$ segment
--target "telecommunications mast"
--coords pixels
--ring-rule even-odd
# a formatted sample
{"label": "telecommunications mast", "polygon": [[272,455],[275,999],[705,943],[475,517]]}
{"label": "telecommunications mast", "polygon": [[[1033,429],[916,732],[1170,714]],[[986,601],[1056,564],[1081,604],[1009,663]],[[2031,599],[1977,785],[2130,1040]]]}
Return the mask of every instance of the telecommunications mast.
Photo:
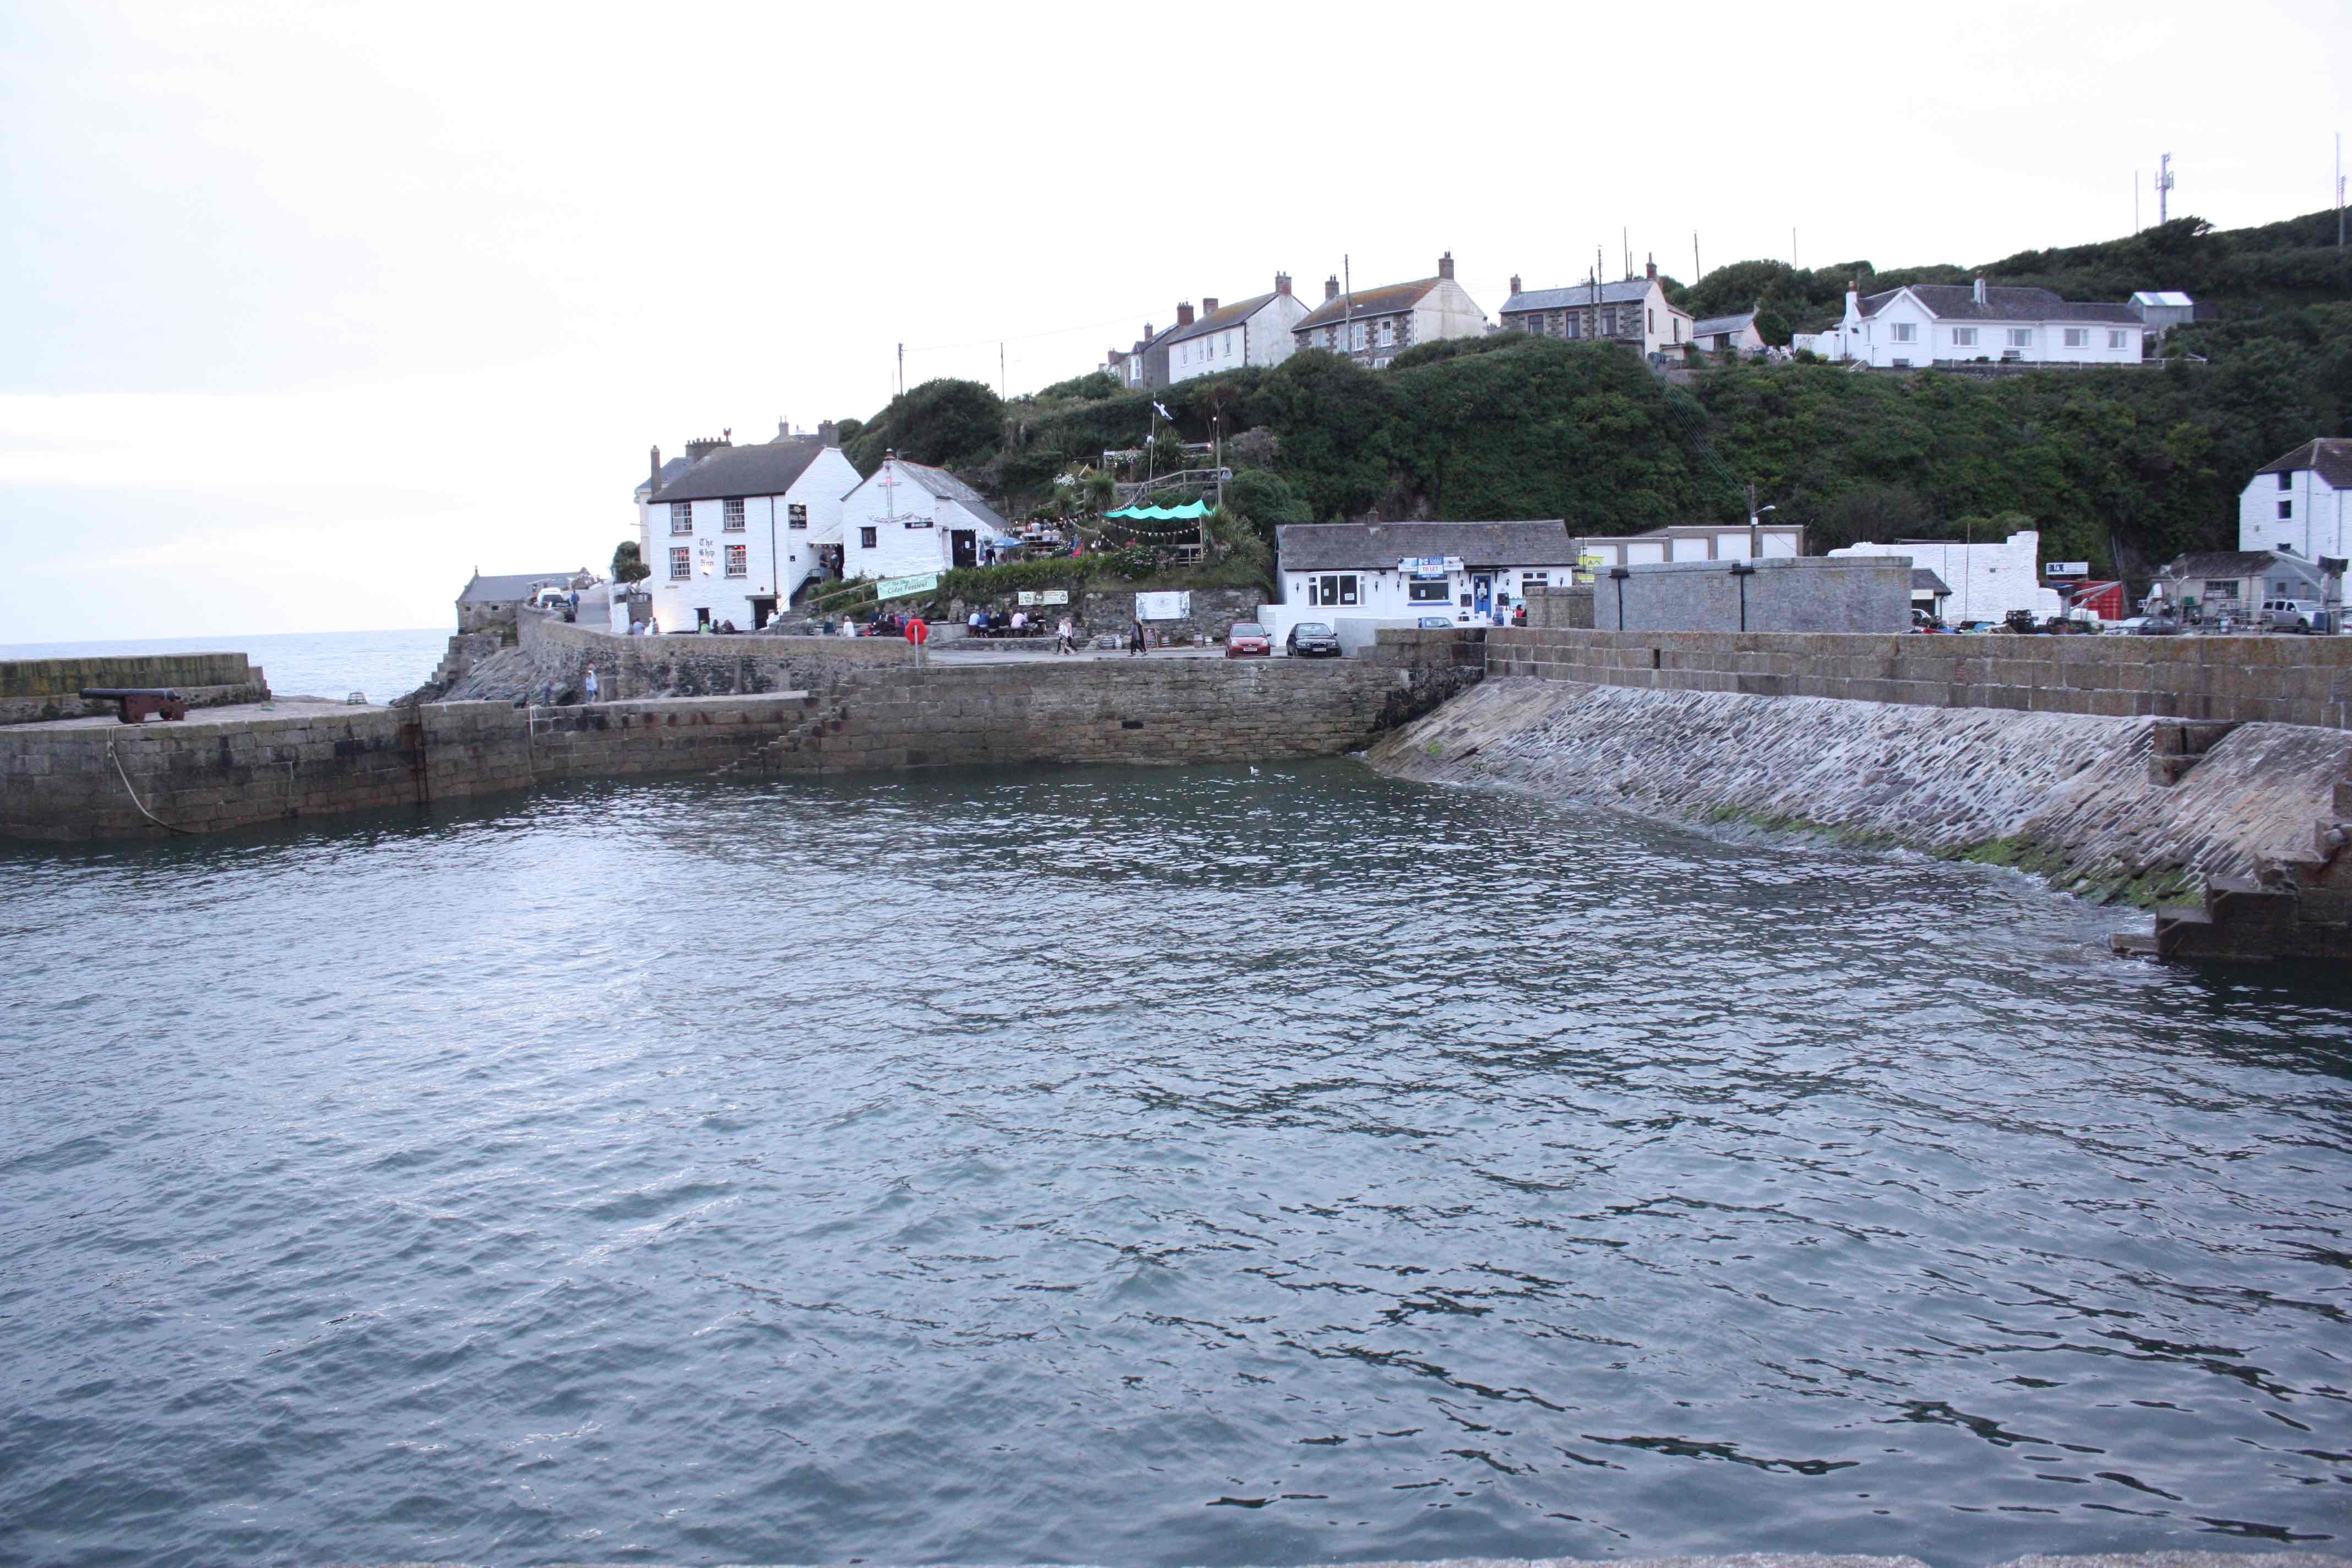
{"label": "telecommunications mast", "polygon": [[2169,168],[2172,154],[2166,153],[2159,156],[2159,172],[2154,183],[2159,202],[2159,226],[2168,220],[2168,193],[2174,187],[2175,178]]}

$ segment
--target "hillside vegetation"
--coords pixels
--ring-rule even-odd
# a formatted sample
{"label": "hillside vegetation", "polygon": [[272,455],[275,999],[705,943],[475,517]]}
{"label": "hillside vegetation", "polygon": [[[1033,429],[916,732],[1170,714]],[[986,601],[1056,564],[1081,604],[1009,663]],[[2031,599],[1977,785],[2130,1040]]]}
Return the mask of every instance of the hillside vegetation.
{"label": "hillside vegetation", "polygon": [[[2237,495],[2253,468],[2305,439],[2339,432],[2352,411],[2352,263],[2336,247],[2333,213],[2221,233],[2190,217],[2105,244],[2021,254],[1979,268],[1932,267],[1879,273],[1862,261],[1803,272],[1775,262],[1738,262],[1677,293],[1699,315],[1764,306],[1793,322],[1840,313],[1849,278],[1869,291],[1911,281],[2034,283],[2075,300],[2123,300],[2137,289],[2186,289],[2221,314],[2175,332],[2165,368],[2029,374],[1985,380],[1927,372],[1898,377],[1806,363],[1708,367],[1677,385],[1619,347],[1503,335],[1414,348],[1378,373],[1319,352],[1158,390],[1183,440],[1226,437],[1230,507],[1257,526],[1371,516],[1457,520],[1559,517],[1584,532],[1743,518],[1746,484],[1810,531],[1815,551],[1864,538],[1936,537],[1995,527],[2040,527],[2046,553],[2138,577],[2181,550],[2233,546]],[[1019,514],[1050,494],[1055,475],[1145,438],[1151,399],[1086,375],[1007,405],[979,383],[940,381],[913,388],[848,434],[849,456],[868,472],[887,450],[956,468]]]}

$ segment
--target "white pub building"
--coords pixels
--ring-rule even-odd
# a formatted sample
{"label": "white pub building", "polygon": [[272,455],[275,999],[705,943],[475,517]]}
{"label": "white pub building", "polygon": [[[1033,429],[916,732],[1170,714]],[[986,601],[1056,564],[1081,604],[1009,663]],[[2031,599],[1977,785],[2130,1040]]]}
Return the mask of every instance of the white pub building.
{"label": "white pub building", "polygon": [[639,488],[640,554],[651,574],[642,586],[650,594],[652,614],[665,633],[730,623],[746,632],[765,626],[805,580],[828,564],[821,546],[840,540],[843,498],[861,483],[856,470],[835,444],[829,424],[815,435],[782,433],[771,442],[738,447],[725,441],[690,443],[688,461],[663,466],[656,450],[649,482]]}

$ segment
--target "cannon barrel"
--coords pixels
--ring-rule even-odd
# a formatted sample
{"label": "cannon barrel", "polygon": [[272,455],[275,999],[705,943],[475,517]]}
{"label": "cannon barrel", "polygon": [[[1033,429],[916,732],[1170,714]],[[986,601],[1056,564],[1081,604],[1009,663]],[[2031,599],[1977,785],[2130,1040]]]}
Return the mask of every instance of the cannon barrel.
{"label": "cannon barrel", "polygon": [[142,698],[174,701],[180,700],[180,695],[176,690],[164,689],[120,689],[87,688],[80,690],[81,699],[95,700],[118,700],[127,698]]}

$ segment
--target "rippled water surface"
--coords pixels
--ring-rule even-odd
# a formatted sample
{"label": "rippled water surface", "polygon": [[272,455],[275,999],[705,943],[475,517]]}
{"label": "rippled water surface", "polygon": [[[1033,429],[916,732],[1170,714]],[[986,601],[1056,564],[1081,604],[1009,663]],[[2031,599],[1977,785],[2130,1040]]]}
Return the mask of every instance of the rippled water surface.
{"label": "rippled water surface", "polygon": [[2101,956],[2116,921],[2008,874],[1793,842],[1726,843],[1590,811],[1401,784],[1339,763],[1294,769],[948,773],[779,785],[643,784],[261,837],[0,858],[8,1047],[0,1056],[0,1560],[86,1563],[415,1559],[1200,1563],[1796,1549],[1900,1552],[1965,1565],[2025,1552],[2344,1542],[2351,1458],[2346,993],[2285,975],[2175,974]]}

